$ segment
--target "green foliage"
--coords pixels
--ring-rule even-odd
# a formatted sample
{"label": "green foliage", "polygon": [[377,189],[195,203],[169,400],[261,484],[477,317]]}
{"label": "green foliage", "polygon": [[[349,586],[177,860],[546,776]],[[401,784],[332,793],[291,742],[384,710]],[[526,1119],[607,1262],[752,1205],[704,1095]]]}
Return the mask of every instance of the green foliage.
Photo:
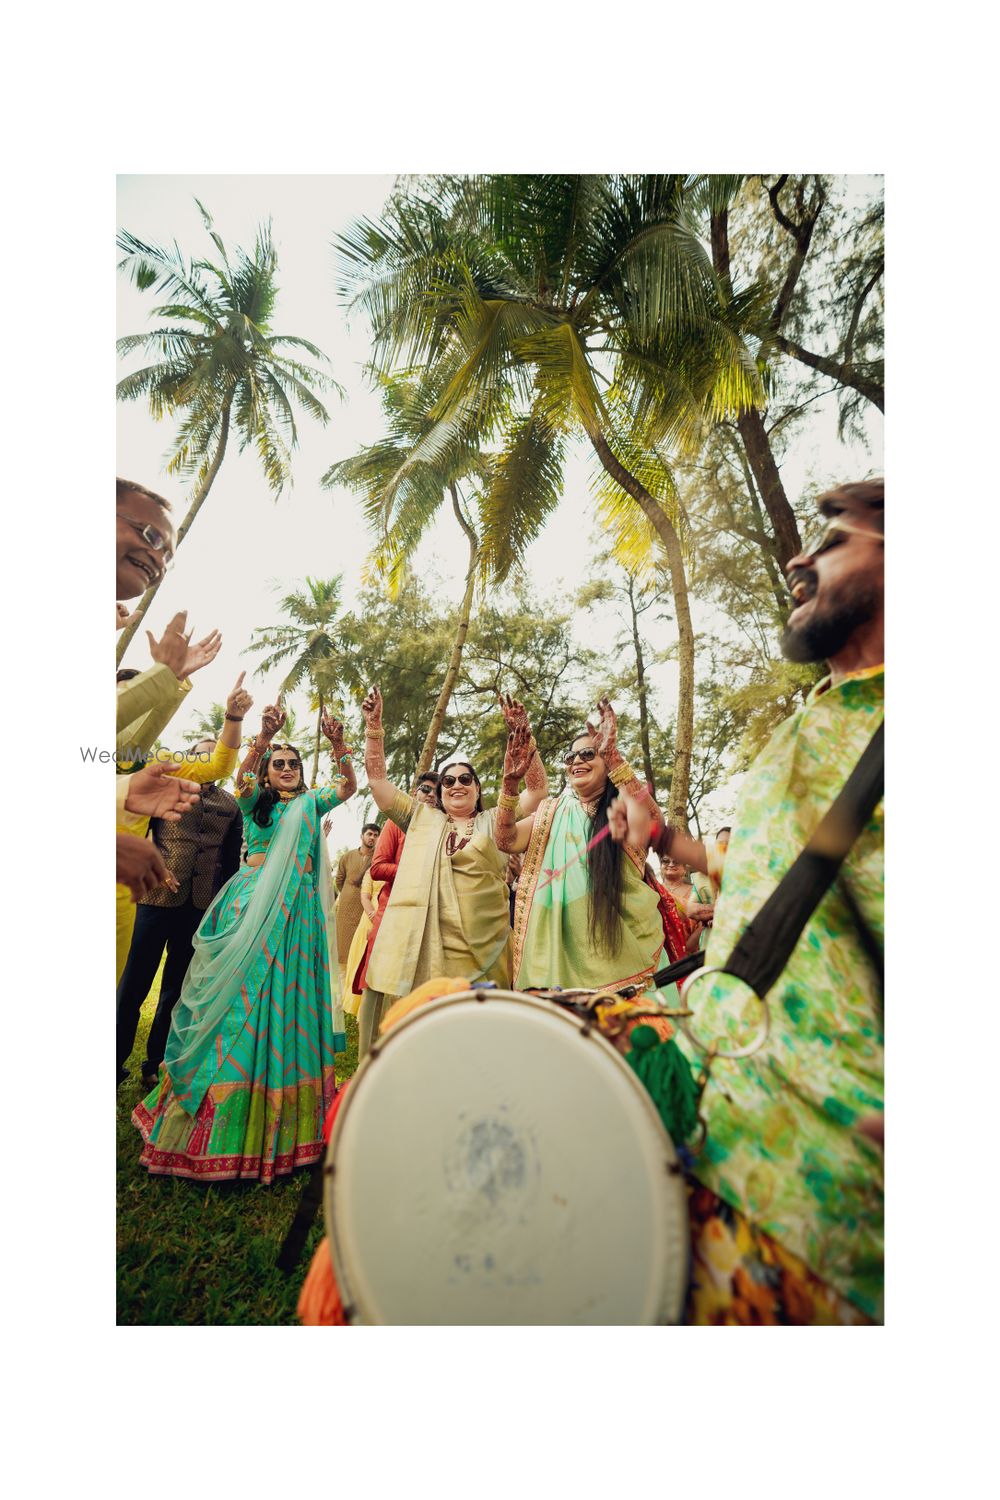
{"label": "green foliage", "polygon": [[228,252],[207,211],[197,204],[216,254],[186,259],[177,244],[169,249],[151,244],[124,230],[119,233],[120,269],[141,291],[154,290],[166,299],[153,309],[153,316],[165,320],[159,327],[117,341],[121,358],[139,350],[159,358],[118,382],[119,400],[146,399],[154,420],[173,414],[181,419],[169,453],[168,472],[193,473],[200,487],[210,479],[213,461],[224,447],[231,420],[241,449],[254,448],[269,486],[277,496],[290,480],[290,458],[298,440],[294,405],[325,425],[330,416],[315,392],[339,388],[326,370],[300,362],[298,350],[324,362],[323,352],[304,338],[276,333],[272,325],[277,296],[277,258],[269,224],[259,227],[253,249]]}
{"label": "green foliage", "polygon": [[286,694],[309,683],[321,688],[331,676],[338,649],[338,639],[333,627],[341,606],[341,574],[329,579],[306,578],[306,587],[283,597],[278,608],[290,618],[290,623],[258,628],[253,631],[254,638],[243,653],[256,653],[262,657],[258,670],[265,673],[285,667],[280,689]]}
{"label": "green foliage", "polygon": [[[436,768],[458,751],[472,759],[491,792],[498,787],[507,732],[496,701],[500,691],[509,691],[526,703],[542,756],[553,774],[569,738],[578,730],[606,677],[598,653],[578,644],[573,636],[574,600],[555,607],[542,605],[524,583],[517,584],[503,601],[486,603],[473,615],[457,685],[444,719],[433,764]],[[429,590],[411,578],[391,605],[374,585],[361,589],[351,610],[338,621],[337,679],[329,700],[334,711],[342,714],[354,744],[363,744],[362,698],[373,684],[380,686],[385,702],[385,752],[389,779],[408,787],[422,747],[432,709],[443,682],[454,630],[453,613],[436,605]]]}
{"label": "green foliage", "polygon": [[[660,441],[696,430],[703,419],[761,399],[760,379],[736,327],[747,308],[722,305],[709,258],[684,205],[684,178],[641,174],[598,177],[496,174],[485,177],[433,179],[422,191],[403,188],[378,225],[365,221],[338,241],[343,295],[369,314],[377,372],[390,376],[401,371],[430,384],[435,397],[420,453],[453,460],[465,443],[499,450],[482,499],[485,517],[505,519],[501,545],[486,547],[494,577],[514,565],[559,499],[560,438],[603,431],[635,461],[655,462],[657,481],[666,469],[655,450]],[[659,502],[673,502],[669,482],[654,491]]]}
{"label": "green foliage", "polygon": [[490,604],[479,611],[470,630],[454,704],[456,746],[472,757],[485,788],[492,794],[499,792],[507,730],[496,704],[499,692],[507,690],[524,703],[554,790],[562,773],[561,756],[589,714],[607,674],[599,652],[580,645],[573,635],[574,599],[542,605],[526,583],[519,583],[503,604]]}

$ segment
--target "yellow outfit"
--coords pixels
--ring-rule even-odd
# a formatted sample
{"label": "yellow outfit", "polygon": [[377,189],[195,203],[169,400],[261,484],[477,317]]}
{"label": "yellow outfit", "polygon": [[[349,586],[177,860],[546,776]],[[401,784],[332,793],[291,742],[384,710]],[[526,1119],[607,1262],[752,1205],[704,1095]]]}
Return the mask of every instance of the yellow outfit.
{"label": "yellow outfit", "polygon": [[[352,989],[353,982],[364,955],[372,925],[372,920],[363,909],[356,928],[346,962],[346,978],[343,990],[344,1013],[357,1016],[363,993]],[[378,897],[385,883],[384,881],[373,882],[369,868],[361,881],[361,891],[372,904],[377,907]]]}
{"label": "yellow outfit", "polygon": [[120,684],[117,691],[116,734],[116,751],[120,760],[136,760],[152,746],[168,723],[190,689],[190,679],[180,681],[169,666],[159,662],[150,669]]}
{"label": "yellow outfit", "polygon": [[[202,784],[223,780],[234,770],[237,761],[238,747],[228,748],[219,741],[208,761],[184,760],[171,767],[171,774]],[[135,921],[135,904],[128,887],[118,884],[116,888],[116,987],[120,980],[127,959]],[[145,837],[149,824],[149,817],[129,814],[124,808],[131,777],[124,775],[117,778],[116,791],[116,832]]]}

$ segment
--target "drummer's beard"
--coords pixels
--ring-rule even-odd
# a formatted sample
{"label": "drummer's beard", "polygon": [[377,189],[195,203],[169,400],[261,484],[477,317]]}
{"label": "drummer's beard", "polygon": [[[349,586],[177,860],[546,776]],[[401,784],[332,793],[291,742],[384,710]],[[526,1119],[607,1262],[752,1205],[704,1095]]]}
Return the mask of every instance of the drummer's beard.
{"label": "drummer's beard", "polygon": [[844,649],[857,629],[875,617],[879,603],[879,591],[875,585],[860,585],[854,581],[849,598],[835,595],[827,600],[825,607],[816,607],[799,626],[786,625],[780,640],[781,650],[786,659],[795,663],[809,663],[827,661],[836,656]]}

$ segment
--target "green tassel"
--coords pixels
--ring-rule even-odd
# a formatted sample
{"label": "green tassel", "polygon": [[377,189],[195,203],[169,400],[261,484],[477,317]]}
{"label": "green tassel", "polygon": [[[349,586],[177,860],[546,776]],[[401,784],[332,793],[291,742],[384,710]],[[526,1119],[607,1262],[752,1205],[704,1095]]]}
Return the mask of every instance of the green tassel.
{"label": "green tassel", "polygon": [[626,1059],[649,1093],[672,1140],[677,1144],[683,1143],[695,1130],[698,1120],[698,1091],[688,1060],[673,1040],[661,1041],[656,1031],[650,1026],[642,1025],[635,1028],[631,1034],[631,1048]]}

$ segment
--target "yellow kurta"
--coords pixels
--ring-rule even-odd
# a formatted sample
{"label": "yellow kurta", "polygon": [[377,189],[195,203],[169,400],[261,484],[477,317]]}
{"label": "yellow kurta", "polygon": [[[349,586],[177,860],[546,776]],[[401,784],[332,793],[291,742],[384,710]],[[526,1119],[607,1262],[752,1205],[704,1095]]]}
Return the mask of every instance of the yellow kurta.
{"label": "yellow kurta", "polygon": [[116,751],[120,760],[135,760],[151,748],[170,720],[190,689],[190,679],[180,681],[169,666],[161,663],[118,685],[116,712]]}
{"label": "yellow kurta", "polygon": [[[224,780],[236,766],[238,747],[230,748],[218,741],[212,755],[207,761],[185,760],[171,766],[171,774],[202,784]],[[128,955],[135,921],[135,903],[127,887],[118,883],[116,887],[116,987],[121,978]],[[129,776],[121,776],[117,778],[116,795],[116,832],[145,837],[150,821],[148,817],[129,814],[125,810]]]}

